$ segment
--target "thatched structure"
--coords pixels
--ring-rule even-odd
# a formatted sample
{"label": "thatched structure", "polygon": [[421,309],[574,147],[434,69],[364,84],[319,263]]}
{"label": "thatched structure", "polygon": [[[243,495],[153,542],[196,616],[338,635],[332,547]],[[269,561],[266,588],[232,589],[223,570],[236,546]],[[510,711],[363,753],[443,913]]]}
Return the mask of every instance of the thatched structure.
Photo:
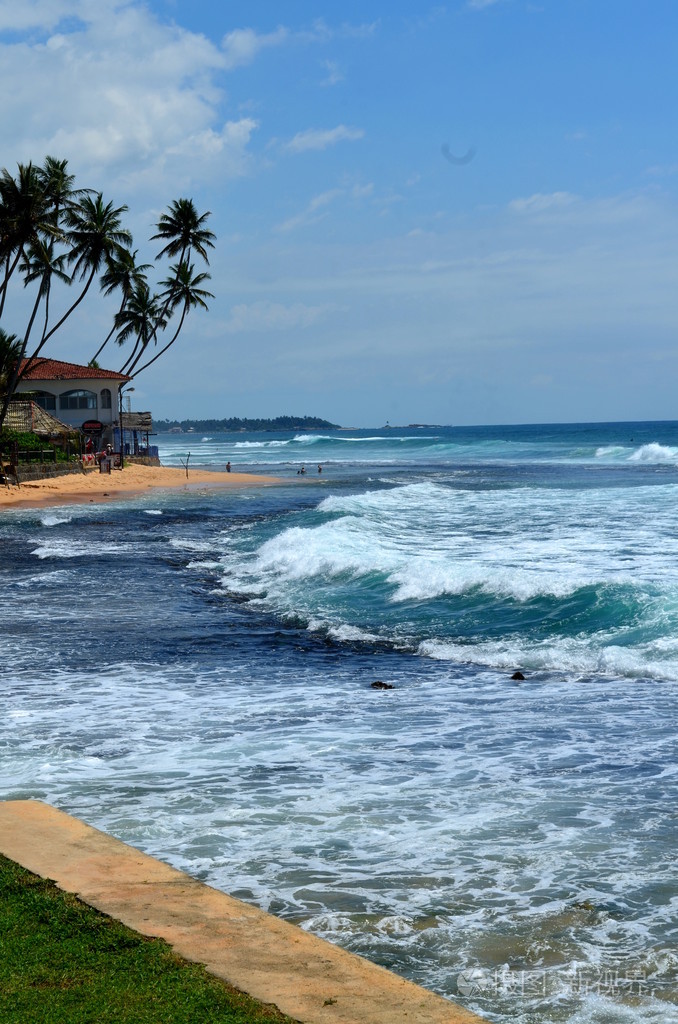
{"label": "thatched structure", "polygon": [[125,431],[135,431],[148,434],[152,432],[152,416],[151,412],[125,412],[123,409],[123,425]]}
{"label": "thatched structure", "polygon": [[77,431],[63,423],[32,401],[13,400],[9,404],[4,424],[6,428],[20,432],[33,433],[41,437],[50,438],[73,436]]}

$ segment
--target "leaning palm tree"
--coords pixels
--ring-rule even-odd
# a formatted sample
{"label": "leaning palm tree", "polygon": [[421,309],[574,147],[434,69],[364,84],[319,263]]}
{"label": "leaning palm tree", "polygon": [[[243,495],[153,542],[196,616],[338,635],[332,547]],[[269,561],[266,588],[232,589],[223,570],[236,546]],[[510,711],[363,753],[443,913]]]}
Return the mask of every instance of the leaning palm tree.
{"label": "leaning palm tree", "polygon": [[114,320],[112,328],[95,354],[92,361],[96,361],[103,350],[116,331],[117,318],[123,312],[128,301],[137,285],[146,283],[146,271],[151,268],[150,264],[136,264],[137,250],[122,249],[117,256],[113,256],[108,262],[107,267],[100,280],[100,286],[103,293],[108,295],[119,289],[122,295],[119,309]]}
{"label": "leaning palm tree", "polygon": [[146,280],[140,280],[135,285],[124,307],[115,317],[115,327],[117,331],[116,342],[121,345],[131,338],[135,339],[134,349],[119,372],[127,373],[127,366],[132,364],[137,358],[141,357],[151,343],[157,339],[157,332],[165,327],[166,321],[162,313],[159,297],[151,293]]}
{"label": "leaning palm tree", "polygon": [[[199,215],[192,199],[181,198],[171,203],[167,213],[162,214],[157,224],[157,232],[150,240],[161,239],[166,243],[155,258],[159,259],[166,256],[171,259],[178,257],[176,265],[177,269],[185,263],[190,263],[193,253],[197,253],[209,266],[207,250],[214,247],[215,234],[205,227],[210,212]],[[171,290],[169,288],[164,308],[165,316],[169,311]]]}
{"label": "leaning palm tree", "polygon": [[128,367],[127,372],[136,376],[152,364],[172,346],[178,337],[188,313],[192,308],[200,307],[208,310],[205,299],[214,297],[211,293],[199,287],[211,277],[206,273],[194,274],[194,265],[184,262],[170,268],[173,272],[173,276],[160,284],[165,285],[165,291],[160,293],[160,299],[165,298],[163,309],[169,308],[172,312],[181,306],[181,314],[178,326],[171,340],[147,362],[138,369],[136,368],[144,352],[139,353],[136,358]]}

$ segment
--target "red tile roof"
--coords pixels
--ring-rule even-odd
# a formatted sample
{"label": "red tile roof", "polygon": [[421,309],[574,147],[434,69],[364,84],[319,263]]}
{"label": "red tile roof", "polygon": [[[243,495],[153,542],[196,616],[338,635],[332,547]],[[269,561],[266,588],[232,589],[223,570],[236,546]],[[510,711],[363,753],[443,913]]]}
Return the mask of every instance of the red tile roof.
{"label": "red tile roof", "polygon": [[[124,382],[133,379],[129,376],[114,371],[102,369],[45,358],[38,358],[33,360],[29,369],[22,377],[23,380],[40,380],[103,379],[116,380]],[[21,371],[25,367],[29,360],[23,359],[21,366]]]}

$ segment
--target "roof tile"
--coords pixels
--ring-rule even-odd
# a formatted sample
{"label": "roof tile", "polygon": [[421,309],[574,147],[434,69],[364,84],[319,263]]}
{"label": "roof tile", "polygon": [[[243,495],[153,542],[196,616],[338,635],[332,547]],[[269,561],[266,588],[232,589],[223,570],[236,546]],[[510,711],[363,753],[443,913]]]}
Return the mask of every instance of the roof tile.
{"label": "roof tile", "polygon": [[[109,370],[102,369],[45,358],[30,359],[31,365],[27,372],[22,376],[21,380],[59,380],[82,379],[106,379],[122,381],[128,381],[132,378],[124,374]],[[21,370],[29,363],[29,359],[23,359],[21,366]]]}

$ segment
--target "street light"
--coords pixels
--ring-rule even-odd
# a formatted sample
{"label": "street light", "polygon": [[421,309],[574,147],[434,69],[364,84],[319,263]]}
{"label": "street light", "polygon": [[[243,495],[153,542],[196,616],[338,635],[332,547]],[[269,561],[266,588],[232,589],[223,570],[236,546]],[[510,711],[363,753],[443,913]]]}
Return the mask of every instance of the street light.
{"label": "street light", "polygon": [[123,418],[123,393],[127,394],[134,391],[135,387],[130,387],[124,390],[122,387],[119,391],[119,421],[120,443],[120,465],[121,471],[124,467],[124,441]]}

